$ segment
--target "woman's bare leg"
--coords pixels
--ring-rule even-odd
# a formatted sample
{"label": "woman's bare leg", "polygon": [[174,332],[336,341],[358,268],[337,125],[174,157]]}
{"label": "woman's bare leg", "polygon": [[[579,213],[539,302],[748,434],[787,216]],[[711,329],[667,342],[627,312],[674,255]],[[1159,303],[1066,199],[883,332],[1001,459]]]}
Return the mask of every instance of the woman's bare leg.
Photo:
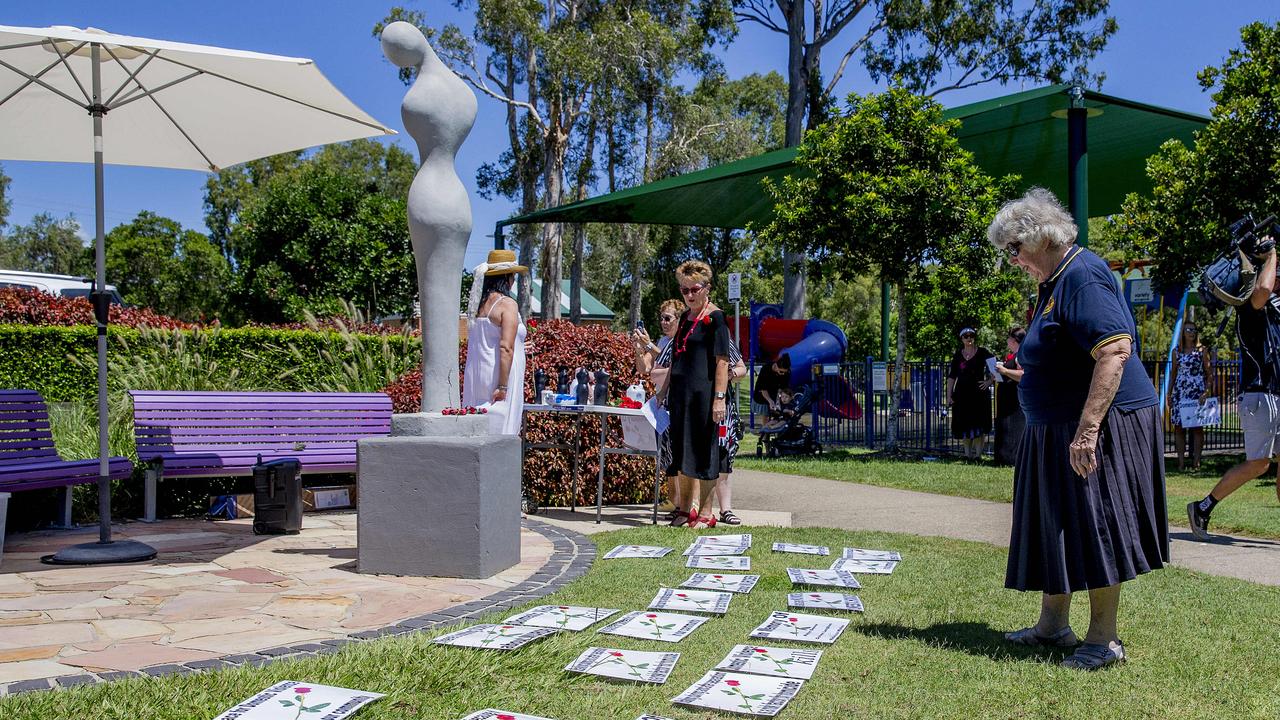
{"label": "woman's bare leg", "polygon": [[1174,430],[1176,453],[1179,472],[1184,470],[1185,441],[1186,439],[1184,429],[1180,426],[1175,426]]}
{"label": "woman's bare leg", "polygon": [[730,479],[730,473],[723,473],[718,476],[715,486],[717,504],[721,513],[732,510]]}

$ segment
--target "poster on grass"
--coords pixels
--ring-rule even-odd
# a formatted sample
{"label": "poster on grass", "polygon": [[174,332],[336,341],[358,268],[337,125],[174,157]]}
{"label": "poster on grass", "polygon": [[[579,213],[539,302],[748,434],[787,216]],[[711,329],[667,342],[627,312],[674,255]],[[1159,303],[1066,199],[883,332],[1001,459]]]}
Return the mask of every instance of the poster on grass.
{"label": "poster on grass", "polygon": [[668,642],[678,642],[689,635],[705,622],[707,618],[676,613],[634,611],[598,630],[602,634],[618,635],[635,638]]}
{"label": "poster on grass", "polygon": [[506,619],[505,624],[550,628],[571,631],[580,631],[599,621],[618,613],[618,609],[570,606],[542,605]]}
{"label": "poster on grass", "polygon": [[690,555],[686,563],[686,567],[693,568],[715,570],[751,570],[751,558],[743,555]]}
{"label": "poster on grass", "polygon": [[810,679],[823,652],[819,650],[803,650],[751,645],[737,645],[714,669],[802,680]]}
{"label": "poster on grass", "polygon": [[805,681],[747,674],[714,671],[706,673],[703,678],[672,700],[673,703],[749,715],[771,717],[777,715],[796,695]]}
{"label": "poster on grass", "polygon": [[704,535],[695,538],[694,542],[698,544],[720,544],[733,545],[744,544],[750,547],[753,541],[753,536],[749,533],[742,533],[738,534]]}
{"label": "poster on grass", "polygon": [[766,621],[752,631],[750,637],[757,638],[831,644],[842,634],[849,624],[849,620],[829,617],[779,612],[774,611]]}
{"label": "poster on grass", "polygon": [[486,709],[468,715],[460,720],[552,720],[541,716],[536,716],[502,710],[492,709]]}
{"label": "poster on grass", "polygon": [[557,633],[555,629],[544,627],[535,627],[507,624],[482,624],[473,626],[435,638],[433,642],[437,644],[486,649],[505,650],[514,650],[536,640]]}
{"label": "poster on grass", "polygon": [[788,593],[788,606],[793,608],[827,610],[860,612],[864,611],[863,603],[857,595],[825,592]]}
{"label": "poster on grass", "polygon": [[879,550],[847,547],[843,549],[842,558],[847,559],[882,561],[901,561],[901,555],[897,551]]}
{"label": "poster on grass", "polygon": [[825,556],[830,555],[830,548],[825,546],[789,543],[783,542],[775,542],[772,546],[772,551],[782,553],[807,554]]}
{"label": "poster on grass", "polygon": [[672,719],[649,714],[645,714],[637,718],[636,720],[670,720]]}
{"label": "poster on grass", "polygon": [[692,588],[744,594],[750,593],[760,579],[760,575],[694,573],[680,585],[684,588]]}
{"label": "poster on grass", "polygon": [[865,560],[840,558],[833,562],[831,566],[831,570],[849,572],[857,574],[891,574],[897,566],[898,561]]}
{"label": "poster on grass", "polygon": [[701,612],[722,615],[726,613],[729,607],[732,597],[732,593],[708,590],[660,588],[654,598],[648,606],[648,609],[660,610]]}
{"label": "poster on grass", "polygon": [[787,568],[788,577],[794,585],[833,586],[854,589],[862,587],[852,573],[842,570],[831,570]]}
{"label": "poster on grass", "polygon": [[688,547],[682,554],[685,556],[702,555],[744,555],[750,548],[750,544],[695,543]]}
{"label": "poster on grass", "polygon": [[622,559],[633,558],[650,559],[661,558],[674,550],[669,547],[633,545],[617,545],[604,555],[602,559]]}
{"label": "poster on grass", "polygon": [[566,671],[600,676],[615,679],[658,684],[665,683],[679,658],[680,653],[649,652],[597,647],[590,647],[566,667]]}
{"label": "poster on grass", "polygon": [[218,716],[213,720],[297,720],[304,717],[313,720],[341,720],[355,714],[360,708],[384,696],[384,694],[294,681],[282,681],[262,691]]}

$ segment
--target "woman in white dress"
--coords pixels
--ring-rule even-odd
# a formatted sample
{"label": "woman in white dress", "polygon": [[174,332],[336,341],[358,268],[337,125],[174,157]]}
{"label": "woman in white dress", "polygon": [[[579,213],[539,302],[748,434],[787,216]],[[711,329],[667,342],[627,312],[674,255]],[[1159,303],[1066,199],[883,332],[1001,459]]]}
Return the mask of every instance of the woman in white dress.
{"label": "woman in white dress", "polygon": [[464,406],[480,406],[488,404],[489,430],[492,434],[516,435],[520,432],[524,402],[525,344],[526,331],[516,303],[509,295],[516,273],[526,273],[528,268],[517,263],[515,253],[508,250],[494,250],[489,253],[488,261],[476,267],[468,307],[468,349],[463,383],[462,402]]}

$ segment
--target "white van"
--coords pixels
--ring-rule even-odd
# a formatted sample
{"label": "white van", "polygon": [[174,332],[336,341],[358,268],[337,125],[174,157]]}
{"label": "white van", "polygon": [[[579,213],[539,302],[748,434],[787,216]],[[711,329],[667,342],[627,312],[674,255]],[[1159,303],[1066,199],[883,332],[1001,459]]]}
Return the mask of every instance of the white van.
{"label": "white van", "polygon": [[[0,288],[17,288],[39,290],[52,295],[66,297],[82,297],[88,299],[92,288],[92,283],[84,278],[73,276],[19,271],[0,269]],[[115,286],[109,284],[105,287],[111,294],[112,304],[123,305],[123,301]]]}

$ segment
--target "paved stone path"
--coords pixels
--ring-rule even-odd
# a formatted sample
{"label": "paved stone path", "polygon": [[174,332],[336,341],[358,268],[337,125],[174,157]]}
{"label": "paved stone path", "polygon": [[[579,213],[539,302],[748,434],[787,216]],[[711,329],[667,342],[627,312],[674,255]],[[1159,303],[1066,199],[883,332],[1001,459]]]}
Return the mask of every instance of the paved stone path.
{"label": "paved stone path", "polygon": [[[790,512],[794,526],[814,526],[861,530],[874,530],[974,540],[1007,548],[1011,526],[1011,504],[969,499],[839,481],[739,469],[734,474],[734,503],[745,507]],[[1188,528],[1170,527],[1172,564],[1215,575],[1233,577],[1269,585],[1280,585],[1280,541],[1236,536],[1216,536],[1212,543],[1194,541]]]}
{"label": "paved stone path", "polygon": [[132,524],[115,527],[115,536],[148,542],[161,553],[157,561],[128,566],[59,567],[40,564],[39,557],[97,534],[97,529],[35,533],[10,537],[0,567],[0,692],[16,692],[65,687],[133,676],[183,673],[242,664],[259,665],[277,658],[331,652],[349,642],[442,627],[491,610],[514,607],[550,593],[586,571],[595,557],[594,545],[577,533],[536,521],[524,524],[521,563],[486,580],[359,575],[355,570],[355,513],[307,515],[302,533],[294,536],[253,536],[249,520],[212,523],[198,520],[169,520],[153,525]]}

